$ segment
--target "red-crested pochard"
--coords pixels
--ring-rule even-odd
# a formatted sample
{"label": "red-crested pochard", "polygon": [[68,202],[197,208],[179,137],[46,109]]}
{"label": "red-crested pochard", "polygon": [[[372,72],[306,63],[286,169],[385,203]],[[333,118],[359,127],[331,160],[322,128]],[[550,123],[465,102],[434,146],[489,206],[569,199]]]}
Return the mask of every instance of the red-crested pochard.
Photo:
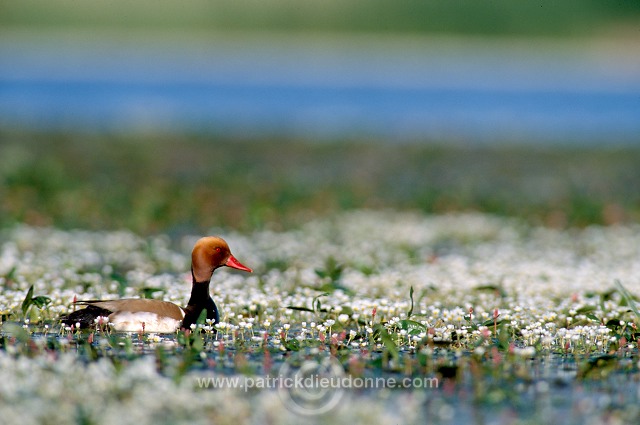
{"label": "red-crested pochard", "polygon": [[206,310],[207,318],[219,322],[218,308],[209,294],[209,283],[215,269],[225,266],[249,272],[253,271],[239,262],[231,253],[227,244],[222,238],[210,236],[199,239],[194,246],[192,253],[192,288],[191,295],[186,308],[182,308],[175,304],[159,300],[145,299],[134,299],[78,301],[78,304],[84,304],[88,306],[60,318],[66,325],[75,325],[79,322],[81,327],[87,327],[94,326],[98,317],[107,317],[114,330],[126,332],[139,332],[168,333],[175,332],[178,328],[187,329],[197,321],[204,308]]}

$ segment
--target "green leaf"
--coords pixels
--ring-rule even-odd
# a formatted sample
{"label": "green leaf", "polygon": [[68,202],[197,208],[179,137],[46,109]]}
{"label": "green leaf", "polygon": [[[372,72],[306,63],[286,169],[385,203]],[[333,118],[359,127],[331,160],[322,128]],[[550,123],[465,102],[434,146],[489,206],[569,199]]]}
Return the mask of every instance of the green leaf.
{"label": "green leaf", "polygon": [[287,309],[295,310],[297,311],[301,311],[314,312],[314,310],[306,307],[296,306],[286,306]]}
{"label": "green leaf", "polygon": [[339,281],[343,272],[344,266],[338,263],[335,258],[331,257],[327,257],[325,264],[325,270],[319,269],[315,270],[316,275],[321,278],[329,278],[331,282],[335,283]]}
{"label": "green leaf", "polygon": [[33,286],[32,284],[28,291],[22,304],[22,309],[23,315],[26,315],[26,313],[28,309],[31,305],[33,301]]}
{"label": "green leaf", "polygon": [[318,312],[321,311],[321,307],[322,305],[319,299],[321,297],[330,295],[329,293],[325,292],[321,294],[320,294],[313,298],[312,303],[312,305],[314,309],[314,311]]}
{"label": "green leaf", "polygon": [[298,340],[296,339],[290,339],[282,342],[283,345],[287,350],[292,351],[299,351],[300,349],[300,344]]}
{"label": "green leaf", "polygon": [[616,279],[614,282],[617,288],[621,295],[625,300],[635,315],[637,320],[640,321],[640,313],[638,310],[637,306],[633,297],[623,286],[620,281]]}
{"label": "green leaf", "polygon": [[205,309],[203,309],[200,314],[196,322],[198,324],[204,324],[206,320],[207,316],[207,310]]}
{"label": "green leaf", "polygon": [[393,340],[384,326],[380,325],[376,325],[376,329],[378,330],[380,337],[381,341],[384,345],[387,350],[391,355],[395,361],[399,361],[399,354],[398,349],[396,344]]}
{"label": "green leaf", "polygon": [[164,292],[164,289],[160,288],[146,287],[144,287],[140,289],[141,294],[143,298],[153,298],[153,294],[157,292]]}
{"label": "green leaf", "polygon": [[16,276],[17,266],[15,266],[11,268],[11,269],[5,276],[5,286],[6,288],[8,283],[9,284],[15,280]]}
{"label": "green leaf", "polygon": [[583,314],[595,311],[597,309],[596,306],[591,305],[587,305],[582,307],[577,310],[576,311],[577,314]]}
{"label": "green leaf", "polygon": [[[191,334],[192,339],[191,348],[192,353],[194,356],[194,358],[199,358],[199,354],[204,350],[204,340],[200,332],[195,332]],[[204,310],[205,314],[205,319],[206,317],[206,310]]]}
{"label": "green leaf", "polygon": [[593,314],[586,314],[586,317],[594,321],[599,322],[600,322],[600,319],[596,316]]}
{"label": "green leaf", "polygon": [[16,338],[20,342],[26,344],[31,341],[31,337],[28,331],[27,331],[19,325],[15,323],[7,323],[3,325],[3,333],[11,336]]}
{"label": "green leaf", "polygon": [[126,278],[123,273],[121,273],[117,271],[113,271],[110,276],[110,278],[118,283],[118,293],[120,297],[124,297],[126,292],[126,288],[128,287],[128,283]]}
{"label": "green leaf", "polygon": [[508,295],[507,293],[502,286],[491,284],[485,284],[487,285],[483,285],[475,287],[474,290],[479,291],[488,291],[496,293],[500,295],[500,297],[504,298]]}
{"label": "green leaf", "polygon": [[407,314],[407,318],[410,318],[413,312],[414,306],[414,298],[413,300],[414,289],[412,285],[410,288],[409,296],[410,295],[411,306],[410,309]]}
{"label": "green leaf", "polygon": [[611,319],[608,321],[607,321],[605,325],[606,327],[615,331],[621,328],[623,326],[620,324],[621,320],[616,318],[617,319]]}
{"label": "green leaf", "polygon": [[578,378],[599,377],[605,376],[613,372],[616,368],[618,357],[614,355],[606,354],[591,358],[586,363],[582,365],[578,371]]}
{"label": "green leaf", "polygon": [[98,356],[97,349],[88,342],[85,338],[84,340],[79,341],[78,348],[78,354],[88,360],[93,361],[97,360]]}
{"label": "green leaf", "polygon": [[405,330],[411,335],[416,335],[422,332],[426,332],[427,330],[426,326],[416,321],[406,319],[399,321],[401,329]]}
{"label": "green leaf", "polygon": [[35,305],[39,308],[41,308],[51,303],[51,298],[44,296],[37,296],[32,298],[32,304]]}
{"label": "green leaf", "polygon": [[505,320],[505,319],[497,319],[490,318],[492,319],[487,319],[487,320],[483,322],[478,324],[477,326],[494,326],[494,325],[498,326],[502,324]]}

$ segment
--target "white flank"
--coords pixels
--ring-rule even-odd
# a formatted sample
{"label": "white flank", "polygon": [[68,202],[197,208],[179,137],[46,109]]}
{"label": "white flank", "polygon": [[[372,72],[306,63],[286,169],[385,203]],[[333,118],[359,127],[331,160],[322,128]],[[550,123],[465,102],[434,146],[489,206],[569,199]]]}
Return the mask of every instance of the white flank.
{"label": "white flank", "polygon": [[113,324],[113,328],[117,331],[125,332],[166,333],[172,333],[176,331],[181,321],[167,317],[162,317],[150,312],[123,312],[112,313],[109,317],[109,321]]}

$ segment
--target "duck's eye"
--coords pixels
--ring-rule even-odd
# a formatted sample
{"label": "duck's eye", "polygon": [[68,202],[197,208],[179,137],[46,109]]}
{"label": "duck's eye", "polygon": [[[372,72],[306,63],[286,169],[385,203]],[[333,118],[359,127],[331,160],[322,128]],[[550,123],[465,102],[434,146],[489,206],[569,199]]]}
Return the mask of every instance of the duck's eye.
{"label": "duck's eye", "polygon": [[216,252],[220,252],[221,250],[221,248],[220,247],[216,247],[215,250]]}

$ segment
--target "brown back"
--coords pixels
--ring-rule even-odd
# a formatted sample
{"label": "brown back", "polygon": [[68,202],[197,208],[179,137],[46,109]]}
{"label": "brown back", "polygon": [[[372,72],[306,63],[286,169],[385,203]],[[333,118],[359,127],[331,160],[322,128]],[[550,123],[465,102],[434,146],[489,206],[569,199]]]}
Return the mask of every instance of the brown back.
{"label": "brown back", "polygon": [[158,300],[144,299],[123,299],[119,300],[97,301],[89,301],[84,303],[92,305],[111,311],[112,313],[121,312],[148,312],[157,314],[158,316],[167,317],[177,320],[182,320],[184,316],[183,310],[178,306],[172,303]]}

